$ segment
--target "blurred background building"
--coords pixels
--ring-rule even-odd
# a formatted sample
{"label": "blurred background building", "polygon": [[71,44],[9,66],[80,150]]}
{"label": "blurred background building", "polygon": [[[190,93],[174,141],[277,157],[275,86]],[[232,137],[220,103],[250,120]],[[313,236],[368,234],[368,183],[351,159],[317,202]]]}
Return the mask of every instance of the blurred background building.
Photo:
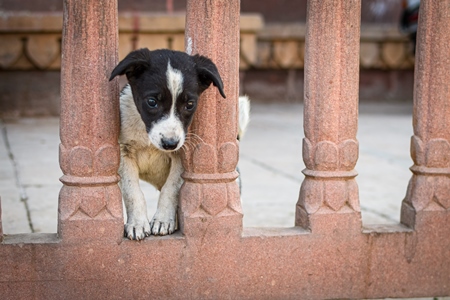
{"label": "blurred background building", "polygon": [[[59,115],[60,81],[60,52],[63,0],[0,0],[0,118],[15,118],[24,116]],[[303,98],[303,78],[306,7],[308,0],[241,0],[241,32],[240,93],[249,95],[253,101],[268,102],[301,102]],[[360,75],[360,101],[392,102],[397,101],[411,101],[413,96],[413,78],[414,56],[413,47],[407,35],[401,33],[399,24],[402,14],[402,0],[362,0]],[[121,58],[133,49],[147,47],[151,49],[164,48],[184,50],[184,14],[186,7],[186,0],[119,0],[119,28],[120,38],[119,53]],[[334,4],[339,1],[324,0]]]}

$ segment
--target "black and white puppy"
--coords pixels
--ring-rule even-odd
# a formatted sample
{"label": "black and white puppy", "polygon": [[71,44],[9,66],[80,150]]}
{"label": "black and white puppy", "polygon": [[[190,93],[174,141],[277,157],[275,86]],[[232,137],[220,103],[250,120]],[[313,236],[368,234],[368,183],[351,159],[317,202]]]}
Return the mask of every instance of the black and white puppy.
{"label": "black and white puppy", "polygon": [[[183,182],[181,176],[183,169],[178,151],[184,145],[197,103],[199,97],[212,83],[224,98],[223,84],[216,66],[210,59],[199,55],[192,56],[180,51],[139,49],[130,53],[116,66],[111,75],[110,80],[119,75],[126,75],[129,83],[122,91],[120,97],[120,107],[121,127],[119,140],[121,157],[119,172],[121,178],[120,185],[127,213],[127,222],[125,226],[125,234],[128,238],[140,240],[151,234],[158,235],[172,234],[175,229],[179,190]],[[148,182],[161,191],[156,212],[150,223],[147,216],[146,202],[139,185],[139,178]],[[247,99],[243,99],[245,110],[248,117],[249,105]]]}

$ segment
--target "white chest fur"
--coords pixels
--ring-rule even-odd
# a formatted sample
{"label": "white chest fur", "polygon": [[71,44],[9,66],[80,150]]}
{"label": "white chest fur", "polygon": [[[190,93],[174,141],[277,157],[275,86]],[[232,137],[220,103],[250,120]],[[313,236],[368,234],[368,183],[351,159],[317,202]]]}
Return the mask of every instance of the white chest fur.
{"label": "white chest fur", "polygon": [[171,158],[177,153],[166,153],[159,150],[151,144],[143,122],[138,112],[134,103],[130,87],[128,85],[123,91],[120,100],[121,122],[121,129],[119,138],[119,142],[121,149],[121,157],[126,156],[135,161],[136,166],[139,170],[139,175],[140,179],[147,181],[160,190],[166,181],[169,174],[171,163]]}

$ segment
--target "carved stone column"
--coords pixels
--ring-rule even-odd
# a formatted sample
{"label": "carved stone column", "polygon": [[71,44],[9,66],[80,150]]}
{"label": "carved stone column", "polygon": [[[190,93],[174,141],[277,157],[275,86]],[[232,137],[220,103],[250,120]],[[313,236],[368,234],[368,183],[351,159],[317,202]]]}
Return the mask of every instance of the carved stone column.
{"label": "carved stone column", "polygon": [[242,216],[238,186],[235,181],[238,175],[235,169],[238,161],[237,122],[237,106],[239,83],[239,16],[240,2],[236,0],[225,0],[207,1],[187,0],[186,29],[186,51],[190,54],[200,54],[209,57],[217,66],[224,84],[224,91],[227,97],[223,99],[216,89],[211,86],[201,97],[194,121],[190,130],[199,136],[190,140],[191,146],[185,148],[183,163],[185,168],[183,176],[185,182],[180,193],[180,222],[181,228],[185,235],[193,235],[208,228],[213,231],[219,232],[223,230],[239,233],[242,227]]}
{"label": "carved stone column", "polygon": [[433,214],[435,220],[441,214],[449,213],[450,203],[450,71],[450,53],[449,49],[450,33],[450,0],[438,1],[427,0],[429,1],[421,1],[416,58],[413,123],[414,131],[411,141],[411,154],[414,164],[411,168],[413,175],[409,184],[407,194],[402,206],[401,223],[411,227],[416,227],[419,221],[417,217]]}
{"label": "carved stone column", "polygon": [[121,195],[117,183],[119,179],[117,172],[119,161],[119,149],[118,144],[119,124],[118,81],[108,82],[109,74],[118,61],[117,1],[107,0],[65,0],[62,51],[62,69],[61,76],[60,165],[64,175],[61,179],[64,185],[60,191],[59,208],[58,233],[64,241],[108,239],[119,241],[123,235],[123,221]]}
{"label": "carved stone column", "polygon": [[307,168],[303,171],[306,177],[302,184],[296,211],[296,225],[313,230],[332,230],[342,217],[349,218],[360,223],[360,213],[357,184],[354,178],[357,174],[354,169],[358,156],[358,143],[356,139],[358,107],[359,54],[360,18],[360,0],[328,1],[312,0],[307,3],[307,27],[305,51],[305,88],[304,125],[305,137],[303,141],[303,159]]}

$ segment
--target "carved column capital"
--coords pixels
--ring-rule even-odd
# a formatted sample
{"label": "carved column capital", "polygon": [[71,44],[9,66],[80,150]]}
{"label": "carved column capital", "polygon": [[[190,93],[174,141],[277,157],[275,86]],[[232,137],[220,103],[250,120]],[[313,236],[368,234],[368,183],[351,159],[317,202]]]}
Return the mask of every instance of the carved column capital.
{"label": "carved column capital", "polygon": [[449,105],[450,93],[448,86],[450,79],[448,71],[450,67],[450,54],[446,41],[450,40],[450,8],[449,1],[422,1],[420,7],[416,58],[413,121],[414,134],[411,139],[411,154],[414,164],[411,168],[413,174],[409,184],[407,193],[402,206],[401,222],[407,226],[415,228],[430,216],[430,220],[449,212],[450,206],[450,109]]}
{"label": "carved column capital", "polygon": [[185,170],[183,177],[185,182],[180,192],[180,226],[186,236],[193,236],[195,232],[208,230],[210,224],[222,224],[222,228],[233,228],[232,232],[239,233],[242,228],[242,215],[238,185],[235,181],[237,177],[236,167],[238,160],[239,147],[237,139],[237,113],[239,81],[239,14],[240,6],[238,0],[199,1],[189,0],[187,4],[186,27],[186,50],[188,54],[199,54],[209,57],[216,65],[224,85],[225,99],[212,86],[201,95],[199,106],[190,129],[190,134],[183,152],[183,163]]}
{"label": "carved column capital", "polygon": [[91,240],[108,239],[119,242],[123,235],[123,220],[121,196],[118,186],[119,177],[117,173],[120,157],[118,144],[119,120],[118,81],[108,82],[109,74],[118,61],[117,46],[118,39],[117,24],[117,2],[106,0],[64,0],[64,19],[62,49],[61,89],[60,150],[60,165],[64,175],[61,179],[63,184],[59,199],[59,209],[58,232],[64,241]]}
{"label": "carved column capital", "polygon": [[360,7],[360,1],[339,1],[340,5],[333,5],[325,1],[314,0],[308,2],[308,13],[305,52],[305,96],[304,123],[305,137],[303,141],[303,159],[307,168],[303,171],[306,177],[301,187],[296,213],[296,225],[315,230],[325,230],[327,226],[321,226],[332,220],[337,224],[343,219],[360,221],[360,213],[357,184],[354,178],[357,174],[354,168],[358,158],[358,143],[356,139],[358,102]]}

